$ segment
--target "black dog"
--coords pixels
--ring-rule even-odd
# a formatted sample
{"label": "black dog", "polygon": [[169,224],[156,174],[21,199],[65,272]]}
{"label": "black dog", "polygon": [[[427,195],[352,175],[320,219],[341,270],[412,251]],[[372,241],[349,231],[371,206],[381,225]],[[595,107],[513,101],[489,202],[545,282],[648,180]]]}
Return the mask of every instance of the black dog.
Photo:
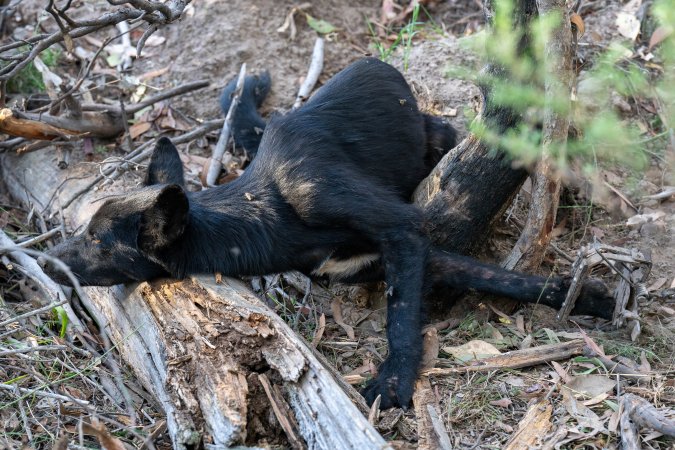
{"label": "black dog", "polygon": [[[249,134],[248,150],[258,154],[243,175],[232,183],[195,193],[185,191],[182,164],[171,141],[160,138],[149,166],[146,186],[105,202],[93,217],[86,231],[50,250],[51,255],[62,259],[85,285],[110,285],[170,276],[178,278],[197,273],[220,273],[227,276],[257,275],[296,270],[312,276],[328,276],[344,282],[387,281],[389,355],[364,392],[369,403],[382,394],[381,408],[409,405],[421,357],[421,299],[435,285],[474,289],[559,308],[567,291],[568,280],[519,274],[432,248],[424,231],[422,214],[410,201],[411,194],[445,150],[454,146],[455,131],[439,120],[420,113],[406,81],[397,70],[373,58],[358,61],[335,76],[300,109],[270,121],[258,143],[259,133]],[[603,284],[593,280],[585,285],[575,313],[609,318],[612,300]],[[260,79],[249,79],[248,99],[243,102],[242,115],[249,115],[259,102],[253,97]],[[51,274],[60,282],[68,281],[52,269]]]}

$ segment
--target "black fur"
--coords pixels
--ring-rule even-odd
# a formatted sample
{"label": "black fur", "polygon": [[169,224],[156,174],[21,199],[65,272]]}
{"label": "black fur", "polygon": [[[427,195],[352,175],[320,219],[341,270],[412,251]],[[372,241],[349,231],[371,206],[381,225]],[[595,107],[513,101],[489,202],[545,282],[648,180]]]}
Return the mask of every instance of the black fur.
{"label": "black fur", "polygon": [[[563,278],[547,278],[508,272],[498,267],[434,249],[424,231],[422,212],[409,202],[412,192],[442,155],[454,145],[455,132],[449,125],[419,112],[410,89],[400,73],[381,61],[369,58],[354,63],[330,80],[301,109],[271,120],[264,131],[257,155],[243,175],[232,183],[195,193],[185,191],[180,158],[167,139],[160,140],[149,167],[148,186],[107,201],[93,217],[85,233],[51,249],[51,254],[64,260],[85,285],[110,285],[169,275],[178,279],[194,273],[220,273],[226,276],[257,275],[296,270],[315,276],[327,275],[346,282],[385,280],[387,284],[389,355],[379,369],[379,376],[366,387],[364,395],[370,403],[381,393],[383,408],[409,405],[421,356],[421,303],[425,293],[435,286],[473,288],[526,301],[560,307],[569,283]],[[588,283],[575,311],[609,318],[612,300],[603,284],[593,281]],[[252,104],[260,104],[254,90],[247,84],[241,110],[252,123],[261,123]],[[67,279],[50,269],[51,276],[67,284]],[[242,118],[240,130],[250,129]]]}
{"label": "black fur", "polygon": [[[259,75],[245,77],[244,86],[232,125],[234,140],[236,145],[242,148],[247,152],[249,159],[253,159],[259,147],[263,132],[266,124],[257,111],[270,91],[271,85],[270,74],[266,71]],[[236,78],[226,86],[220,98],[221,108],[226,116],[230,107],[236,86]]]}

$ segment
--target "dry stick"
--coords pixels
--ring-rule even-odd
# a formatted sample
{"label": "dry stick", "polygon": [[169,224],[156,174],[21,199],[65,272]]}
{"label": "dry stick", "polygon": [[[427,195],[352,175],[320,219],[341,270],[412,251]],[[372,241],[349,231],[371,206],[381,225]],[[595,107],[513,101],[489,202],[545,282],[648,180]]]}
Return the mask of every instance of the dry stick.
{"label": "dry stick", "polygon": [[212,155],[206,177],[206,186],[210,187],[215,185],[224,163],[227,163],[223,159],[226,147],[229,140],[234,117],[244,85],[246,70],[246,63],[243,63],[240,70],[230,106],[228,111],[215,148]]}
{"label": "dry stick", "polygon": [[58,351],[67,349],[68,347],[64,345],[42,345],[44,346],[31,347],[16,349],[8,350],[4,350],[0,351],[0,357],[18,354],[37,352],[44,351]]}
{"label": "dry stick", "polygon": [[[141,110],[146,107],[163,100],[207,87],[211,83],[207,80],[200,80],[191,82],[169,89],[163,91],[155,95],[151,96],[140,102],[125,107],[125,111],[129,114],[133,114]],[[105,111],[122,114],[122,110],[112,105],[95,104],[85,104],[81,106],[83,111]]]}
{"label": "dry stick", "polygon": [[650,403],[646,400],[633,394],[624,394],[622,397],[624,412],[627,413],[634,422],[642,427],[649,427],[667,436],[675,437],[675,421],[669,419],[661,413]]}
{"label": "dry stick", "polygon": [[[163,100],[208,86],[209,82],[205,80],[200,80],[169,89],[124,109],[115,106],[99,104],[82,105],[83,117],[77,118],[56,116],[48,114],[42,114],[14,111],[7,108],[0,110],[0,131],[13,135],[33,139],[52,140],[58,138],[69,140],[75,139],[85,134],[89,137],[114,137],[124,130],[124,122],[125,114],[133,114],[148,106]],[[109,114],[97,114],[97,112],[105,112]]]}
{"label": "dry stick", "polygon": [[17,389],[23,394],[30,396],[34,395],[40,397],[50,398],[66,402],[72,402],[80,406],[86,406],[90,405],[90,402],[73,397],[41,391],[36,389],[31,389],[19,387],[2,383],[0,383],[0,389],[14,391]]}
{"label": "dry stick", "polygon": [[[92,33],[106,27],[115,25],[122,21],[141,18],[150,24],[163,24],[174,21],[180,16],[190,0],[172,0],[167,4],[145,1],[131,1],[115,2],[108,0],[111,4],[116,5],[127,3],[132,4],[136,9],[124,7],[112,12],[105,13],[97,18],[90,20],[73,21],[72,19],[66,19],[69,25],[67,29],[62,29],[50,34],[43,34],[24,40],[0,46],[0,54],[27,44],[34,44],[30,52],[24,52],[20,60],[12,62],[0,70],[0,81],[6,81],[12,78],[38,56],[44,50],[55,44],[64,40],[66,35],[73,39]],[[161,12],[165,17],[158,16],[155,11]],[[159,6],[166,11],[160,11]],[[65,18],[65,14],[60,15]]]}
{"label": "dry stick", "polygon": [[58,227],[39,235],[21,242],[17,242],[16,244],[18,247],[25,248],[30,247],[34,245],[42,242],[53,237],[61,232],[62,225]]}
{"label": "dry stick", "polygon": [[[150,146],[155,143],[155,139],[140,146],[133,152],[128,155],[123,162],[116,166],[103,170],[101,175],[97,176],[94,180],[72,194],[70,198],[62,204],[62,209],[66,209],[78,198],[82,195],[91,190],[99,183],[106,180],[106,184],[109,184],[123,174],[129,168],[130,164],[138,164],[150,156],[154,149]],[[174,144],[181,144],[200,137],[212,131],[222,127],[223,119],[219,119],[205,122],[191,131],[185,134],[172,139]]]}
{"label": "dry stick", "polygon": [[[24,253],[25,249],[20,249],[17,247],[20,251],[14,251],[8,252],[10,257],[25,269],[25,274],[38,283],[49,297],[58,301],[49,305],[51,309],[57,306],[63,306],[69,319],[78,333],[83,333],[86,329],[69,305],[67,305],[67,299],[61,287],[45,274],[37,263],[35,259]],[[10,248],[15,246],[14,242],[0,229],[0,247]]]}
{"label": "dry stick", "polygon": [[320,37],[316,39],[308,72],[298,92],[298,94],[294,103],[292,109],[296,109],[301,106],[304,101],[308,98],[311,91],[317,82],[323,68],[324,56],[324,39]]}
{"label": "dry stick", "polygon": [[143,47],[144,47],[147,40],[153,33],[157,31],[159,27],[156,25],[150,25],[145,31],[139,40],[136,47],[136,58],[140,58]]}
{"label": "dry stick", "polygon": [[514,369],[532,366],[556,360],[560,360],[567,359],[573,356],[582,354],[585,343],[581,338],[564,343],[556,344],[551,344],[520,350],[513,351],[492,357],[473,362],[471,365],[461,367],[443,368],[434,368],[422,371],[422,375],[448,375],[461,374],[471,372],[483,372],[504,369]]}
{"label": "dry stick", "polygon": [[300,449],[300,450],[308,448],[298,437],[296,433],[297,426],[291,412],[290,408],[285,401],[273,387],[266,376],[263,374],[259,374],[258,378],[265,392],[272,407],[274,413],[279,423],[286,434],[293,450]]}

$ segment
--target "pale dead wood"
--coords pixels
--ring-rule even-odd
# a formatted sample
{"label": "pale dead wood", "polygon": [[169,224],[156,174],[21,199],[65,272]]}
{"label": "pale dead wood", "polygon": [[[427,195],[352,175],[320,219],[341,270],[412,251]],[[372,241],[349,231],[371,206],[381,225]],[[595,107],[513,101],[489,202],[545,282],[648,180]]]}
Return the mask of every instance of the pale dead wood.
{"label": "pale dead wood", "polygon": [[304,80],[300,87],[296,98],[293,105],[292,109],[297,109],[306,101],[317,82],[323,68],[324,58],[324,38],[318,37],[315,42],[309,68]]}
{"label": "pale dead wood", "polygon": [[639,450],[641,449],[639,433],[636,424],[631,419],[629,412],[623,403],[622,405],[619,422],[620,428],[621,444],[621,448],[625,450]]}
{"label": "pale dead wood", "polygon": [[668,436],[675,437],[675,421],[669,419],[660,412],[650,403],[646,400],[636,395],[627,393],[622,395],[622,401],[624,413],[628,414],[634,423],[642,427],[648,427]]}
{"label": "pale dead wood", "polygon": [[551,344],[520,350],[513,351],[476,361],[471,365],[461,367],[443,368],[435,368],[424,370],[422,375],[436,375],[440,376],[445,375],[460,374],[470,372],[481,372],[504,369],[513,369],[533,366],[547,362],[567,359],[573,356],[582,354],[585,344],[583,340],[578,339],[572,341],[556,344]]}
{"label": "pale dead wood", "polygon": [[23,138],[48,141],[59,139],[67,141],[84,137],[92,137],[109,138],[117,136],[125,130],[126,118],[146,107],[163,100],[204,88],[209,85],[208,81],[202,80],[188,83],[166,90],[137,103],[124,108],[101,104],[77,105],[83,112],[75,116],[58,116],[47,113],[22,112],[4,108],[0,112],[0,132]]}
{"label": "pale dead wood", "polygon": [[237,80],[235,89],[232,97],[230,106],[225,118],[216,146],[213,151],[206,176],[206,186],[214,186],[224,164],[227,164],[228,161],[224,160],[225,151],[230,138],[231,130],[234,117],[244,85],[246,73],[246,64],[244,63],[241,67]]}
{"label": "pale dead wood", "polygon": [[305,449],[306,447],[302,441],[298,438],[296,433],[297,427],[297,423],[292,415],[290,408],[279,391],[277,387],[276,391],[268,379],[265,374],[259,374],[258,378],[269,400],[275,415],[281,426],[286,434],[293,449]]}
{"label": "pale dead wood", "polygon": [[428,377],[422,377],[415,382],[415,391],[413,397],[413,402],[417,423],[417,433],[419,438],[418,445],[418,450],[433,450],[437,449],[446,450],[451,450],[452,446],[446,430],[438,415],[438,410],[439,406]]}
{"label": "pale dead wood", "polygon": [[511,437],[505,447],[505,450],[516,450],[532,448],[539,448],[542,443],[542,439],[552,426],[551,419],[553,408],[549,401],[545,399],[532,404],[519,424],[518,429]]}

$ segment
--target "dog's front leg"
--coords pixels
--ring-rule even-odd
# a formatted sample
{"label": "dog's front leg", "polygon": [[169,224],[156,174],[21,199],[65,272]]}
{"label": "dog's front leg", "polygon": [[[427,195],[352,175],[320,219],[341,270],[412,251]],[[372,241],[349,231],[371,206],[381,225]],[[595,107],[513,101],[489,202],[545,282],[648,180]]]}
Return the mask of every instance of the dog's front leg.
{"label": "dog's front leg", "polygon": [[365,389],[364,396],[370,405],[378,395],[382,395],[380,407],[384,409],[397,406],[408,407],[411,402],[422,354],[421,319],[422,290],[426,257],[429,246],[427,239],[416,230],[397,230],[385,234],[381,245],[387,286],[387,335],[389,347],[388,358],[379,366],[377,378],[371,381]]}

